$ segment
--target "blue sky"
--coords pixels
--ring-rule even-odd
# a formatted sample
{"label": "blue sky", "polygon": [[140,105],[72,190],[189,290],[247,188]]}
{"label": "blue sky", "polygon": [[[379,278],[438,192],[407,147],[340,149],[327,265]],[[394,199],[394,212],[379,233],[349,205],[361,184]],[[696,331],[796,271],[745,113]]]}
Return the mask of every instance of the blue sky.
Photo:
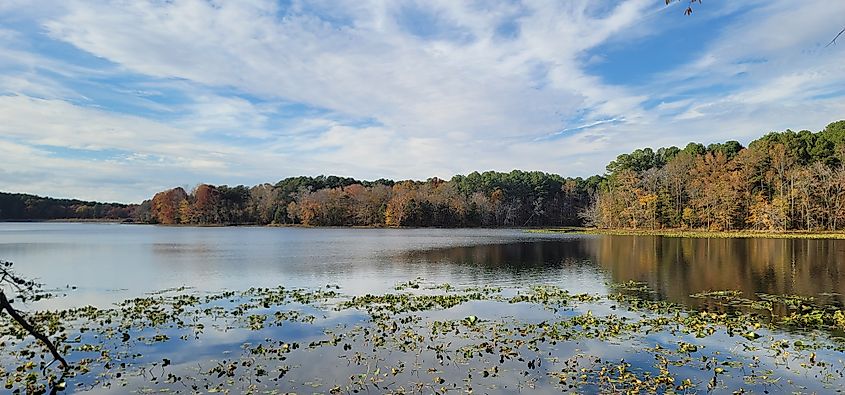
{"label": "blue sky", "polygon": [[692,16],[684,16],[682,4],[664,5],[664,0],[470,1],[311,1],[237,0],[42,1],[5,0],[0,7],[0,190],[89,199],[138,202],[165,188],[203,183],[253,185],[295,175],[333,174],[364,179],[421,179],[488,170],[538,170],[576,176],[599,174],[616,155],[639,148],[736,139],[746,143],[764,133],[785,128],[819,130],[828,122],[845,118],[845,43],[824,47],[844,24],[845,2],[776,0],[710,1],[697,6]]}

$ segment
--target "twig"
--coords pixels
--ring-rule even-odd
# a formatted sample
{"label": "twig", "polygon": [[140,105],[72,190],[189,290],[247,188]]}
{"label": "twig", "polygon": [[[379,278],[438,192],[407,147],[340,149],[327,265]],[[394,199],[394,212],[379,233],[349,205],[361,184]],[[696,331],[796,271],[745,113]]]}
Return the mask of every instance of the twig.
{"label": "twig", "polygon": [[56,347],[48,337],[40,333],[26,321],[12,305],[8,300],[4,292],[0,291],[0,309],[5,309],[12,318],[31,335],[42,342],[48,348],[54,359],[60,362],[63,370],[69,370],[69,365],[65,359],[61,356]]}
{"label": "twig", "polygon": [[845,34],[845,27],[843,27],[843,28],[825,47],[825,48],[830,46],[836,43],[836,41],[844,32]]}

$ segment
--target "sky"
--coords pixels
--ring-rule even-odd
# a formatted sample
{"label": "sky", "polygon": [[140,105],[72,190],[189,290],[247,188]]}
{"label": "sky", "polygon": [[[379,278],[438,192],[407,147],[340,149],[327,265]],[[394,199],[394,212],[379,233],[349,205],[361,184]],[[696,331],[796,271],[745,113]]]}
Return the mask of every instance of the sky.
{"label": "sky", "polygon": [[605,165],[619,154],[638,148],[738,140],[744,144],[768,132],[788,129],[820,131],[827,123],[845,118],[845,40],[826,46],[845,25],[845,1],[807,0],[711,0],[695,6],[692,16],[684,16],[685,3],[666,6],[664,0],[344,1],[213,0],[53,1],[0,1],[0,191],[104,201],[139,202],[164,189],[180,186],[190,189],[199,183],[256,185],[292,176],[330,174],[365,179],[424,179],[480,171],[538,170],[569,176],[603,175]]}

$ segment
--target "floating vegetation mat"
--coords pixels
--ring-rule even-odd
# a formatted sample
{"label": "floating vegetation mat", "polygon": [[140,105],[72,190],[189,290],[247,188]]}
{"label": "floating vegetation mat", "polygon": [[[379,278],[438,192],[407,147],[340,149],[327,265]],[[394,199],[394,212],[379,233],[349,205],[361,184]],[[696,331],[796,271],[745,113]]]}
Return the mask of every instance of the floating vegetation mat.
{"label": "floating vegetation mat", "polygon": [[610,294],[574,294],[552,285],[527,288],[456,288],[447,284],[428,284],[421,280],[398,285],[393,293],[347,297],[334,285],[321,289],[261,288],[207,295],[190,289],[174,289],[123,302],[105,310],[92,307],[29,313],[28,318],[57,343],[73,368],[63,374],[42,347],[7,317],[0,317],[0,377],[7,391],[16,393],[67,392],[120,393],[363,393],[512,393],[516,391],[598,393],[675,393],[716,392],[825,393],[845,390],[843,374],[845,316],[841,310],[806,298],[764,295],[747,298],[728,290],[695,295],[708,301],[706,310],[697,311],[653,299],[644,284],[630,283],[615,286]]}

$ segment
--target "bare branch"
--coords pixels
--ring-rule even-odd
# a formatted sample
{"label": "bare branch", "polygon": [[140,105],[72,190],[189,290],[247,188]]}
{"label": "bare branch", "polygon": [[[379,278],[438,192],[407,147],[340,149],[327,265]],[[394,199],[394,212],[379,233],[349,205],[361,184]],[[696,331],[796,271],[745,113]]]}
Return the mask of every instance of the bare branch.
{"label": "bare branch", "polygon": [[4,292],[0,291],[0,309],[4,309],[11,317],[15,321],[31,335],[42,342],[48,349],[55,360],[59,361],[64,371],[70,368],[68,364],[58,351],[56,347],[48,337],[40,333],[20,315],[18,311],[11,305]]}
{"label": "bare branch", "polygon": [[845,27],[843,27],[843,28],[825,47],[828,47],[836,43],[836,41],[839,37],[845,33]]}
{"label": "bare branch", "polygon": [[[693,7],[694,3],[701,4],[701,0],[665,0],[665,3],[667,6],[674,2],[688,2],[687,8],[683,11],[685,15],[691,15],[693,11]],[[845,35],[845,26],[836,35],[825,47],[826,48],[836,43],[840,36]]]}
{"label": "bare branch", "polygon": [[63,370],[67,372],[69,366],[65,359],[61,356],[53,342],[45,335],[39,332],[25,319],[19,311],[12,306],[11,302],[6,296],[5,291],[9,290],[16,293],[13,297],[23,301],[30,300],[39,300],[50,295],[41,290],[42,285],[34,281],[26,279],[15,274],[12,269],[12,262],[0,261],[0,312],[5,310],[15,322],[21,326],[27,332],[46,346],[52,355],[55,361],[59,361]]}
{"label": "bare branch", "polygon": [[[688,0],[688,5],[686,9],[684,11],[684,15],[691,15],[693,11],[693,3],[697,3],[701,4],[701,0]],[[683,0],[665,0],[665,3],[667,6],[672,3],[672,2],[677,1],[681,2]]]}

